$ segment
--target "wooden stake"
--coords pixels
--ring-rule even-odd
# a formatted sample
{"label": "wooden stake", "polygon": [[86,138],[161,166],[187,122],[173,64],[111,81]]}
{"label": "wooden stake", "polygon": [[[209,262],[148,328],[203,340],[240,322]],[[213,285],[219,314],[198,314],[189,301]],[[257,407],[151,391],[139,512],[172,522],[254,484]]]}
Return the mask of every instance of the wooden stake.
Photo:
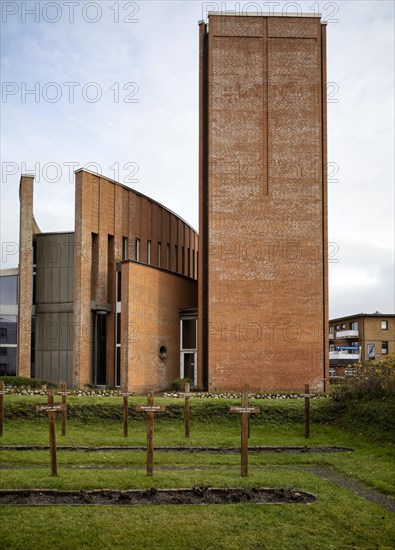
{"label": "wooden stake", "polygon": [[154,414],[157,412],[163,412],[166,410],[165,406],[161,405],[154,406],[154,396],[152,392],[147,393],[147,405],[138,406],[135,408],[136,412],[147,412],[147,475],[152,477],[153,473],[153,451],[154,447],[153,443],[154,421]]}
{"label": "wooden stake", "polygon": [[4,436],[3,435],[4,413],[4,396],[5,392],[4,387],[4,381],[0,381],[0,437]]}
{"label": "wooden stake", "polygon": [[185,386],[185,437],[188,438],[190,437],[190,394],[189,396],[190,390],[190,383],[186,381]]}
{"label": "wooden stake", "polygon": [[[51,470],[51,476],[57,476],[57,459],[56,436],[55,411],[49,410],[48,409],[49,433],[50,452]],[[55,406],[54,399],[54,395],[51,390],[48,394],[48,406],[51,407]]]}
{"label": "wooden stake", "polygon": [[62,407],[61,412],[61,435],[64,436],[66,435],[67,413],[67,403],[66,399],[69,392],[67,392],[67,385],[64,381],[61,384],[61,393],[60,391]]}
{"label": "wooden stake", "polygon": [[190,383],[185,381],[184,392],[178,394],[179,397],[184,397],[185,401],[185,405],[184,409],[185,413],[184,415],[185,427],[185,437],[188,438],[190,437],[190,402],[189,400],[191,396],[190,389]]}
{"label": "wooden stake", "polygon": [[309,384],[305,384],[305,392],[304,396],[305,400],[305,438],[309,438],[310,436],[310,400],[311,396],[309,386]]}
{"label": "wooden stake", "polygon": [[258,407],[249,407],[248,388],[247,384],[241,398],[241,407],[230,407],[230,412],[233,412],[241,414],[241,476],[245,478],[248,474],[248,449],[249,427],[249,422],[250,414],[254,413],[258,413],[261,409]]}
{"label": "wooden stake", "polygon": [[124,437],[128,437],[128,398],[129,394],[124,392],[123,397],[123,435]]}

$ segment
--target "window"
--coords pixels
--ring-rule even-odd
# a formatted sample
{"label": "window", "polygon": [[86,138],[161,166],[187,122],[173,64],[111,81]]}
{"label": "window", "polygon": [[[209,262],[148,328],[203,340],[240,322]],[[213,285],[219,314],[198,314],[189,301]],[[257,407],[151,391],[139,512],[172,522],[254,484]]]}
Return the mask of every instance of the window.
{"label": "window", "polygon": [[117,302],[121,302],[121,271],[117,271],[116,274],[116,286],[117,298]]}
{"label": "window", "polygon": [[166,254],[166,269],[170,269],[170,245],[171,244],[167,243]]}
{"label": "window", "polygon": [[158,267],[161,267],[161,242],[158,242],[157,259],[157,263]]}
{"label": "window", "polygon": [[334,328],[335,327],[331,326],[329,328],[329,334],[333,334],[334,332]]}
{"label": "window", "polygon": [[190,276],[190,248],[188,248],[187,253],[187,275]]}
{"label": "window", "polygon": [[136,261],[140,261],[140,239],[135,238],[135,259]]}
{"label": "window", "polygon": [[182,271],[181,269],[182,274],[185,274],[185,260],[184,245],[182,248]]}
{"label": "window", "polygon": [[346,327],[345,323],[344,325],[343,323],[341,326],[342,329],[345,329]]}
{"label": "window", "polygon": [[335,329],[338,330],[340,329],[340,325],[336,325]]}
{"label": "window", "polygon": [[178,247],[179,246],[175,245],[175,271],[178,272]]}
{"label": "window", "polygon": [[196,323],[197,323],[196,319],[182,319],[182,349],[196,349],[197,342],[196,341]]}
{"label": "window", "polygon": [[351,322],[350,325],[350,330],[358,330],[358,323],[356,320],[355,322]]}
{"label": "window", "polygon": [[388,330],[388,321],[384,320],[385,321],[381,321],[381,329],[384,330]]}
{"label": "window", "polygon": [[127,260],[129,258],[128,247],[128,239],[127,237],[123,237],[122,240],[122,258],[123,260]]}
{"label": "window", "polygon": [[382,347],[381,352],[383,355],[387,355],[388,353],[388,341],[382,341]]}
{"label": "window", "polygon": [[147,263],[150,264],[151,264],[151,242],[149,239],[147,242]]}
{"label": "window", "polygon": [[16,375],[17,340],[17,315],[2,315],[0,319],[0,376],[12,375]]}
{"label": "window", "polygon": [[18,303],[17,296],[17,275],[12,275],[10,276],[6,276],[0,277],[0,304],[7,305],[15,305]]}

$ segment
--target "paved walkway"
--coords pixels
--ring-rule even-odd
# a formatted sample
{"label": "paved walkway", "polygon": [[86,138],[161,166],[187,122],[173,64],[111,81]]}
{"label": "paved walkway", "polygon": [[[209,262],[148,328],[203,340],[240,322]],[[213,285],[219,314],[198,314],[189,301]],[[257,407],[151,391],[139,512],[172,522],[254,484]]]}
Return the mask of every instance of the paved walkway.
{"label": "paved walkway", "polygon": [[351,492],[384,508],[395,513],[395,498],[386,495],[379,491],[368,486],[345,475],[337,473],[332,470],[331,469],[316,465],[309,465],[300,467],[302,470],[322,478],[346,489]]}

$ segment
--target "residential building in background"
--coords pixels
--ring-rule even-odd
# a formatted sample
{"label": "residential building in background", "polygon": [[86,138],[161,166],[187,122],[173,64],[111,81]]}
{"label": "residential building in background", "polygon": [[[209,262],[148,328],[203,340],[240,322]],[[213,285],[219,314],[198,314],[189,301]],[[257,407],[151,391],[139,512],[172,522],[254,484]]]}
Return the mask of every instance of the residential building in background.
{"label": "residential building in background", "polygon": [[329,321],[329,351],[331,376],[343,376],[347,367],[351,367],[357,363],[362,363],[366,361],[384,358],[390,354],[395,354],[395,314],[382,314],[378,312],[371,314],[361,313],[350,316],[333,319]]}

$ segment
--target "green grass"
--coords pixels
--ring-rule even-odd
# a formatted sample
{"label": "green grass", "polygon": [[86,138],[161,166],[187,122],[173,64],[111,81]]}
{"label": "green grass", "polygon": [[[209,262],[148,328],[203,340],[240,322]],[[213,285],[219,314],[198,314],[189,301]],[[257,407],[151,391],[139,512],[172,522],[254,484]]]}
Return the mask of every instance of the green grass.
{"label": "green grass", "polygon": [[[366,435],[363,425],[354,424],[350,432],[338,421],[336,426],[329,424],[332,412],[327,410],[328,400],[313,401],[313,420],[310,439],[305,441],[304,434],[302,401],[260,401],[263,411],[252,420],[250,445],[337,445],[354,448],[351,453],[249,454],[249,477],[240,478],[240,456],[203,453],[154,453],[154,477],[146,476],[144,451],[106,451],[94,452],[58,451],[58,477],[49,476],[49,451],[0,451],[0,488],[116,489],[210,485],[216,487],[251,487],[255,486],[295,488],[311,492],[319,498],[313,505],[255,505],[245,504],[205,506],[194,506],[114,507],[108,506],[0,507],[0,548],[9,550],[97,548],[170,549],[288,549],[393,548],[395,533],[393,514],[337,486],[303,470],[304,466],[311,464],[329,467],[391,495],[395,495],[394,444],[381,436],[380,427],[370,426],[371,436]],[[193,399],[192,404],[191,439],[184,438],[182,400],[155,400],[168,406],[169,414],[155,417],[155,445],[240,446],[240,418],[226,411],[236,401]],[[122,400],[118,398],[75,398],[68,398],[70,408],[75,407],[73,419],[68,421],[67,436],[61,437],[58,421],[57,445],[146,445],[146,426],[143,416],[131,415],[128,439],[122,436]],[[48,428],[46,416],[34,413],[35,405],[45,402],[45,397],[6,396],[6,419],[0,445],[48,444]],[[132,398],[129,405],[145,402],[144,398]]]}

